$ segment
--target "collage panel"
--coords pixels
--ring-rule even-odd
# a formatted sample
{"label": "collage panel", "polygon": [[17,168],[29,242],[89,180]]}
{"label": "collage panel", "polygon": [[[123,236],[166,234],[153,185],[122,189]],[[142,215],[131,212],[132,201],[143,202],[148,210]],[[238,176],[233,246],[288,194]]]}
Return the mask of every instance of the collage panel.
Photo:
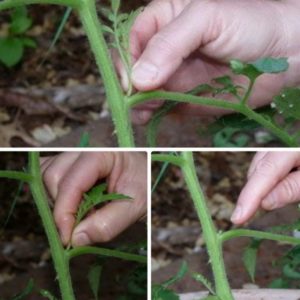
{"label": "collage panel", "polygon": [[282,299],[297,300],[299,296],[299,255],[300,246],[299,231],[300,209],[299,204],[300,196],[299,163],[300,154],[297,150],[288,152],[232,152],[228,151],[152,152],[152,216],[152,254],[151,266],[152,276],[152,300],[164,299],[197,300],[201,299],[244,300],[277,300]]}
{"label": "collage panel", "polygon": [[147,218],[147,153],[114,151],[78,152],[0,152],[0,163],[0,295],[0,300],[36,300],[49,299],[53,300],[126,299],[147,299],[147,263],[148,251]]}
{"label": "collage panel", "polygon": [[[219,1],[215,8],[215,1],[143,0],[92,0],[82,4],[82,0],[1,0],[0,5],[0,86],[1,108],[0,125],[0,147],[43,147],[47,148],[84,146],[97,147],[299,147],[299,55],[295,49],[299,49],[297,20],[300,9],[298,1],[286,0],[286,7],[277,1],[264,2],[261,9],[261,0],[249,1]],[[255,14],[256,22],[253,26],[251,13]],[[274,9],[276,18],[271,14]]]}

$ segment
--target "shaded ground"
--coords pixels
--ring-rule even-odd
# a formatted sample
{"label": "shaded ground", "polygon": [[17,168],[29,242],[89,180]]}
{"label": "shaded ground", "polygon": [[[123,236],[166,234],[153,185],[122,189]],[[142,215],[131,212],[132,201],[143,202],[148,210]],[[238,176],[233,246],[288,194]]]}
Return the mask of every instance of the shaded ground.
{"label": "shaded ground", "polygon": [[[10,299],[27,285],[28,281],[33,278],[37,289],[46,289],[58,296],[58,289],[48,244],[38,215],[34,208],[34,204],[26,186],[23,187],[17,199],[17,204],[7,225],[3,230],[3,226],[16,193],[18,183],[1,179],[0,194],[1,203],[0,208],[0,299]],[[135,288],[146,290],[146,268],[140,268],[138,264],[130,263],[116,259],[102,258],[88,255],[76,258],[71,265],[72,279],[77,299],[84,300],[93,299],[87,277],[90,266],[101,263],[103,269],[100,292],[102,299],[115,300],[123,295],[129,297],[121,299],[146,299],[145,294],[133,295],[130,291]],[[116,240],[100,246],[115,249],[127,249],[146,240],[146,227],[144,223],[140,223],[133,226]],[[17,170],[26,165],[26,155],[21,153],[16,154],[2,153],[0,157],[0,169],[6,169]],[[25,299],[34,300],[45,299],[35,293]],[[138,274],[140,281],[136,288],[132,284],[137,280],[133,280],[134,274]]]}
{"label": "shaded ground", "polygon": [[[188,194],[180,171],[175,167],[169,167],[169,170],[153,195],[152,200],[152,270],[153,282],[160,283],[177,273],[183,260],[187,261],[191,271],[200,272],[211,279],[211,273],[200,227],[190,198]],[[202,183],[215,224],[220,230],[227,230],[233,227],[229,220],[240,191],[245,182],[247,169],[254,153],[233,153],[225,152],[213,153],[203,153],[195,155],[197,163],[197,170],[199,178]],[[265,241],[259,251],[255,285],[266,288],[272,281],[280,276],[281,269],[273,263],[286,252],[289,246],[272,242]],[[224,256],[230,283],[233,288],[242,288],[252,283],[242,263],[242,256],[244,248],[249,244],[249,238],[240,238],[224,243]],[[271,213],[261,213],[244,227],[253,229],[262,230],[274,225],[288,224],[299,218],[299,213],[294,205]],[[187,275],[183,280],[174,285],[175,290],[182,293],[205,289]],[[160,169],[161,164],[154,163],[152,180],[155,179]]]}

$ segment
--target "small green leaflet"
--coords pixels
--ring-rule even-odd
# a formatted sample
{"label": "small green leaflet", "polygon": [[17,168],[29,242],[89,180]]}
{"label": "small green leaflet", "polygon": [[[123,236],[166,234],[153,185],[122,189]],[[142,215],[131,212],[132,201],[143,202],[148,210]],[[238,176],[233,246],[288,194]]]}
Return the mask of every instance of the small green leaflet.
{"label": "small green leaflet", "polygon": [[202,274],[198,273],[193,273],[192,276],[192,278],[201,283],[207,288],[212,295],[215,295],[215,291],[214,291],[212,283],[205,277]]}
{"label": "small green leaflet", "polygon": [[27,10],[25,6],[21,6],[15,8],[11,15],[11,21],[9,29],[11,33],[16,35],[25,33],[31,26],[32,24],[32,20],[27,14]]}
{"label": "small green leaflet", "polygon": [[235,74],[248,76],[247,77],[253,82],[256,78],[265,73],[271,74],[275,74],[279,73],[284,72],[288,69],[289,65],[287,59],[288,58],[273,58],[267,57],[269,58],[265,58],[259,59],[253,62],[247,63],[245,63],[239,60],[234,60],[230,61],[230,65],[232,70]]}
{"label": "small green leaflet", "polygon": [[5,38],[1,38],[0,41],[0,61],[7,67],[12,67],[20,62],[23,56],[24,51],[24,47],[22,41],[22,40],[16,37],[7,37]]}
{"label": "small green leaflet", "polygon": [[80,140],[79,147],[84,148],[89,147],[90,145],[90,134],[87,132],[83,132],[83,134],[81,136]]}
{"label": "small green leaflet", "polygon": [[273,103],[274,108],[284,117],[287,118],[292,118],[298,120],[300,120],[300,89],[298,88],[285,88],[281,93],[281,94],[275,97]]}
{"label": "small green leaflet", "polygon": [[262,241],[261,239],[253,239],[249,246],[246,248],[243,254],[243,262],[246,269],[253,282],[254,282],[255,278],[256,262],[258,249]]}
{"label": "small green leaflet", "polygon": [[131,200],[132,198],[128,196],[121,194],[114,193],[106,194],[105,191],[107,189],[107,185],[105,183],[97,186],[93,188],[87,193],[84,194],[83,197],[84,198],[79,207],[78,210],[76,218],[76,224],[75,226],[79,224],[80,222],[92,208],[98,205],[108,201],[110,201]]}
{"label": "small green leaflet", "polygon": [[91,267],[88,274],[88,278],[89,284],[93,293],[95,300],[98,300],[99,298],[99,292],[100,282],[102,270],[102,266],[98,265],[95,265]]}

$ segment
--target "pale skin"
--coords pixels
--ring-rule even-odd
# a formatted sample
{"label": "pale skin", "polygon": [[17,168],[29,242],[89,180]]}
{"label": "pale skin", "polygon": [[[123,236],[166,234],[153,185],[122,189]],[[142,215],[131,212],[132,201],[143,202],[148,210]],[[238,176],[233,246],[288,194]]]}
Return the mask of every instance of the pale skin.
{"label": "pale skin", "polygon": [[[111,240],[131,225],[145,216],[147,208],[147,163],[146,154],[140,153],[118,152],[67,152],[51,157],[41,159],[41,168],[45,184],[50,197],[53,201],[54,205],[54,216],[63,244],[67,246],[70,242],[73,246],[80,246],[92,244],[99,242],[106,242]],[[133,200],[126,200],[108,203],[100,209],[94,211],[89,215],[75,228],[75,215],[84,193],[94,186],[100,180],[105,180],[108,185],[108,191],[122,194],[130,196]]]}
{"label": "pale skin", "polygon": [[[299,85],[300,75],[300,39],[300,0],[285,0],[279,1],[269,0],[153,0],[137,18],[131,32],[131,52],[133,60],[133,70],[131,79],[136,90],[143,91],[162,88],[167,90],[184,92],[192,89],[199,84],[208,83],[215,78],[227,74],[232,75],[236,84],[247,84],[247,79],[231,74],[228,64],[231,59],[238,59],[248,62],[264,57],[287,57],[290,65],[289,70],[283,74],[275,75],[265,75],[260,77],[250,98],[250,105],[255,108],[270,103],[274,95],[278,94],[283,87]],[[134,123],[143,124],[148,121],[153,113],[162,103],[162,101],[139,106],[134,110],[132,116]],[[183,114],[191,113],[200,115],[220,115],[226,113],[219,109],[187,105],[181,105],[178,109],[178,113]],[[124,89],[128,88],[128,79],[120,61],[115,59],[116,64]],[[229,96],[225,96],[230,101],[234,100]]]}
{"label": "pale skin", "polygon": [[261,208],[268,211],[280,208],[292,203],[296,203],[300,201],[300,152],[258,152],[255,156],[249,168],[247,181],[239,196],[237,205],[231,219],[233,223],[240,225],[248,221],[253,217],[257,210]]}

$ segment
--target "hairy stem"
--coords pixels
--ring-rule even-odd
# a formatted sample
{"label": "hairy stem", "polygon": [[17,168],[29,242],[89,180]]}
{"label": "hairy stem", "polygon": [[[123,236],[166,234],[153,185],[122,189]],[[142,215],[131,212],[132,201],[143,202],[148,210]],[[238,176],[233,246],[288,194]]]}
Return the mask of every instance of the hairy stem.
{"label": "hairy stem", "polygon": [[29,152],[29,172],[32,176],[32,180],[30,182],[30,188],[36,205],[40,216],[42,220],[43,226],[47,236],[49,243],[52,257],[54,265],[57,275],[57,279],[59,283],[61,294],[62,300],[75,300],[75,298],[72,286],[69,267],[69,261],[62,244],[56,228],[52,213],[49,206],[48,201],[44,187],[40,170],[40,166],[39,155],[37,152]]}
{"label": "hairy stem", "polygon": [[180,167],[183,165],[184,161],[182,158],[183,157],[173,155],[171,154],[153,154],[152,156],[152,160],[155,161],[166,162],[171,163]]}
{"label": "hairy stem", "polygon": [[266,239],[281,242],[286,242],[295,245],[300,245],[300,239],[294,237],[271,233],[267,232],[263,232],[254,230],[242,229],[235,229],[223,233],[219,235],[222,243],[231,239],[239,237],[249,237],[261,239]]}
{"label": "hairy stem", "polygon": [[207,249],[209,255],[215,281],[216,294],[220,300],[233,300],[233,298],[227,277],[223,258],[222,247],[216,228],[213,222],[208,208],[206,204],[204,195],[201,188],[197,176],[192,152],[183,152],[182,155],[184,162],[181,168],[182,169],[187,186],[194,203],[198,217],[202,227],[203,233],[204,238],[206,243]]}
{"label": "hairy stem", "polygon": [[219,108],[232,111],[240,113],[244,115],[249,119],[255,121],[269,131],[280,140],[285,144],[291,147],[298,147],[298,142],[283,129],[275,125],[272,121],[268,120],[243,103],[234,103],[224,100],[191,95],[192,94],[186,94],[170,92],[162,91],[154,91],[152,92],[138,93],[128,98],[128,103],[131,107],[151,100],[166,100],[179,102],[184,103],[188,103]]}
{"label": "hairy stem", "polygon": [[113,257],[118,258],[129,261],[132,261],[140,263],[147,263],[147,257],[145,256],[134,254],[124,252],[120,251],[102,248],[96,247],[91,247],[85,246],[87,247],[79,247],[72,249],[67,252],[69,259],[82,255],[93,254],[97,255]]}
{"label": "hairy stem", "polygon": [[100,72],[102,76],[103,83],[105,87],[108,103],[110,107],[118,141],[120,147],[134,147],[133,131],[129,116],[129,108],[127,103],[116,73],[112,61],[103,33],[101,24],[98,17],[94,0],[81,0],[83,3],[78,10],[79,16],[93,52]]}
{"label": "hairy stem", "polygon": [[25,182],[30,182],[33,178],[30,174],[25,172],[11,171],[0,171],[0,178],[5,178],[17,180]]}

